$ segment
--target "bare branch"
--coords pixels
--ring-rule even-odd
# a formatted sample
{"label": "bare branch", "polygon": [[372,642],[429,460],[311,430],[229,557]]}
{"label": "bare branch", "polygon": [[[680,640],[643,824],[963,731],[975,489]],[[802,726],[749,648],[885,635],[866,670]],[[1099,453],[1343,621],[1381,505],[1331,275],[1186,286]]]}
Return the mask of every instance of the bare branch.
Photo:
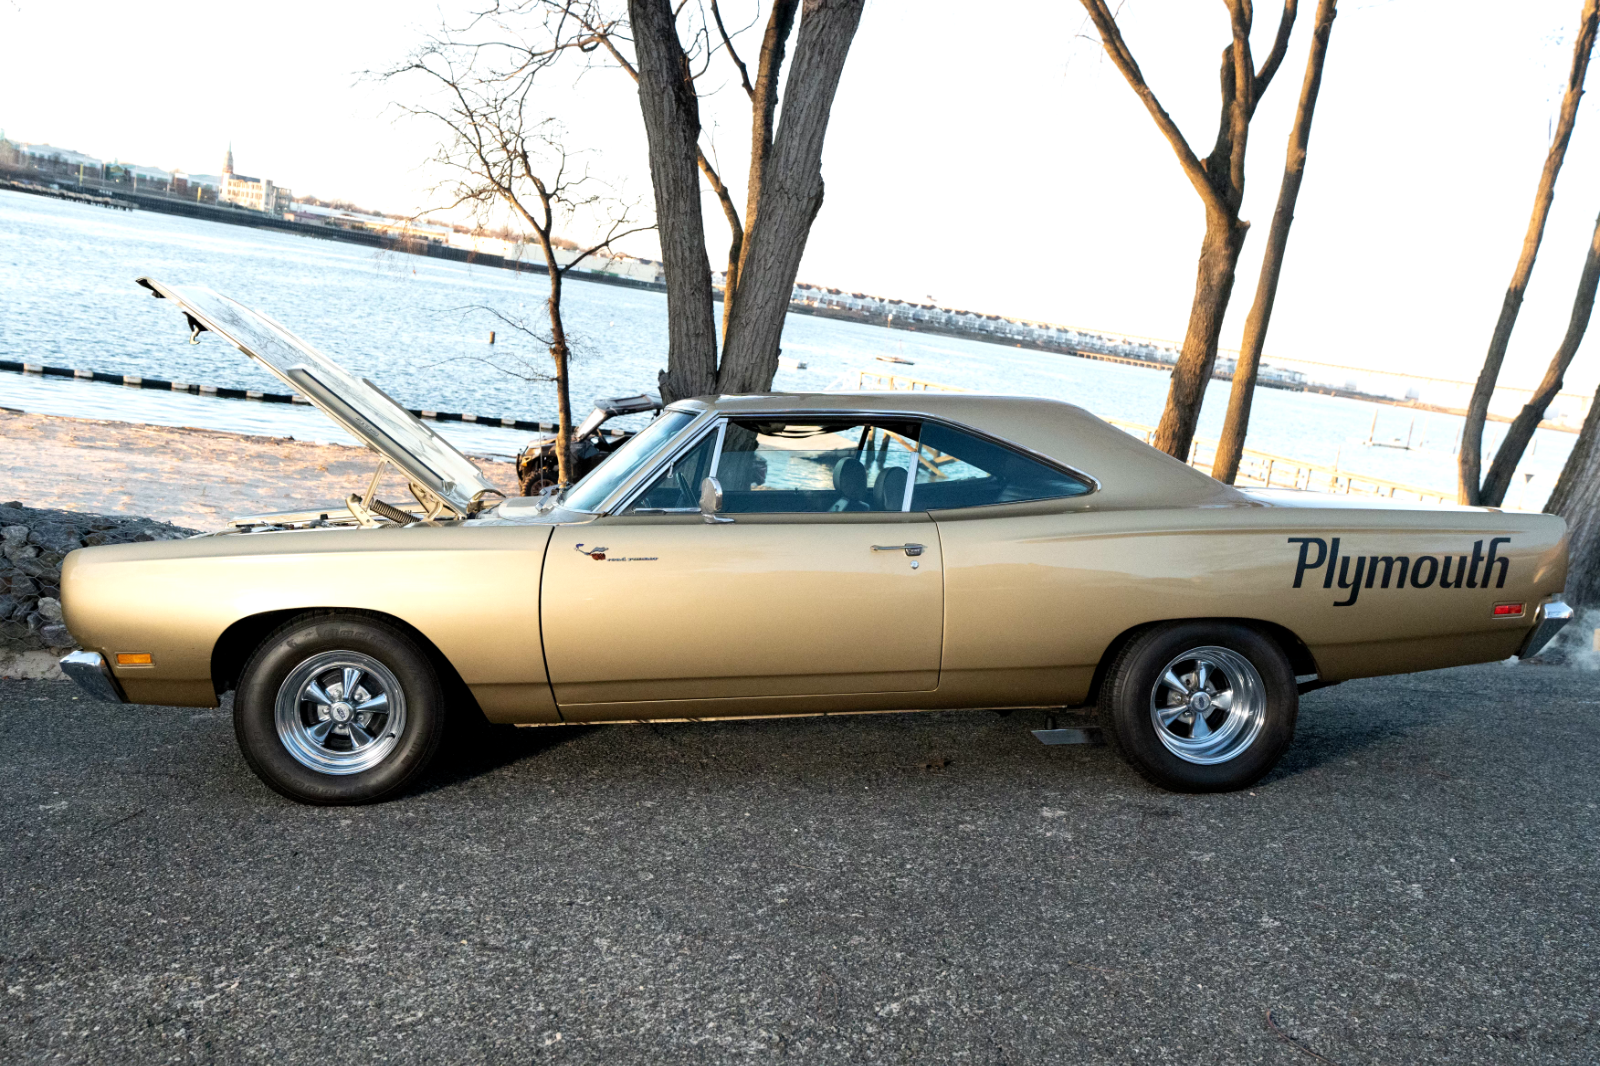
{"label": "bare branch", "polygon": [[1102,44],[1113,62],[1145,105],[1163,136],[1168,140],[1189,180],[1208,208],[1223,213],[1228,213],[1228,206],[1220,194],[1212,185],[1205,166],[1195,154],[1174,121],[1147,84],[1134,57],[1123,39],[1114,17],[1103,0],[1081,0],[1101,37]]}
{"label": "bare branch", "polygon": [[560,268],[562,273],[566,274],[584,260],[602,251],[610,249],[613,243],[633,234],[650,231],[655,228],[653,224],[630,227],[625,229],[616,228],[602,241],[583,251],[567,264]]}
{"label": "bare branch", "polygon": [[747,68],[736,52],[732,41],[725,26],[716,0],[711,0],[710,10],[729,56],[739,71],[742,84],[746,92],[754,100],[755,90],[750,81]]}
{"label": "bare branch", "polygon": [[1296,19],[1298,0],[1285,0],[1273,46],[1258,72],[1254,75],[1254,86],[1253,99],[1258,100],[1267,88],[1285,57],[1293,25]]}

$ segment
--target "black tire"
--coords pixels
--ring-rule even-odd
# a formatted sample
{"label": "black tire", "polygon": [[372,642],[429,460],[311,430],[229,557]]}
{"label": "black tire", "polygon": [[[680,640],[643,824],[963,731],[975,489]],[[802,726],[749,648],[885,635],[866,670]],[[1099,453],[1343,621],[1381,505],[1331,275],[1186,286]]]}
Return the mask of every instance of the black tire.
{"label": "black tire", "polygon": [[[1277,643],[1254,629],[1236,623],[1195,621],[1164,624],[1140,633],[1123,647],[1107,673],[1100,692],[1099,712],[1106,741],[1148,781],[1172,791],[1197,793],[1236,790],[1257,782],[1275,766],[1293,738],[1299,695],[1292,666]],[[1206,687],[1198,685],[1204,662]],[[1174,677],[1163,680],[1170,667]]]}
{"label": "black tire", "polygon": [[[265,784],[286,797],[311,805],[352,805],[379,801],[400,794],[423,773],[439,748],[447,712],[440,680],[428,656],[407,633],[379,619],[353,615],[317,614],[292,619],[265,638],[243,670],[234,700],[235,733],[246,761]],[[314,683],[330,703],[304,698]],[[347,668],[356,670],[356,680],[346,687]]]}
{"label": "black tire", "polygon": [[557,478],[540,469],[520,481],[521,492],[522,496],[536,496],[549,489],[557,487],[559,483]]}

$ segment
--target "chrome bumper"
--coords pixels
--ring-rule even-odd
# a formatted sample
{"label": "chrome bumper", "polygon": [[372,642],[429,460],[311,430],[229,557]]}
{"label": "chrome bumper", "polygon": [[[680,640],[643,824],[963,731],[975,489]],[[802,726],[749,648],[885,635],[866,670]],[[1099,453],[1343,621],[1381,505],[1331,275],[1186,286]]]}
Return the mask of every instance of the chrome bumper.
{"label": "chrome bumper", "polygon": [[1536,623],[1518,653],[1518,658],[1525,659],[1532,657],[1542,650],[1573,617],[1574,611],[1558,596],[1540,606],[1536,613]]}
{"label": "chrome bumper", "polygon": [[127,701],[103,656],[98,653],[85,651],[76,651],[60,659],[60,666],[64,674],[79,685],[82,690],[98,701],[114,703],[126,703]]}

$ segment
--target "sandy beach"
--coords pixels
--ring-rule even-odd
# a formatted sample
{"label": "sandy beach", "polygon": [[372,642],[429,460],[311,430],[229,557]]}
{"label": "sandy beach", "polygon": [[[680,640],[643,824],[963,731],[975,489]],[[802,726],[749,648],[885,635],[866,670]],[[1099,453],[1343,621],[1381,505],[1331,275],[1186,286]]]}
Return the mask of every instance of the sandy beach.
{"label": "sandy beach", "polygon": [[[340,501],[353,492],[364,491],[377,461],[376,453],[360,448],[203,430],[0,411],[0,498],[31,506],[150,517],[201,530],[215,529],[234,516]],[[513,464],[474,459],[490,481],[511,495],[517,492]],[[410,501],[404,481],[390,472],[379,495],[393,501]]]}

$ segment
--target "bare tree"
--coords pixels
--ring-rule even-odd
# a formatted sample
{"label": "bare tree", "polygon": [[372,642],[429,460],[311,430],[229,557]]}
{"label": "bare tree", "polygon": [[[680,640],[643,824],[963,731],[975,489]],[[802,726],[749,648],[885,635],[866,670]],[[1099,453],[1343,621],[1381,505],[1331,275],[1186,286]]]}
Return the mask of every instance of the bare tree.
{"label": "bare tree", "polygon": [[1566,372],[1577,352],[1590,320],[1600,279],[1600,219],[1597,220],[1583,268],[1566,332],[1537,389],[1512,421],[1484,480],[1479,501],[1486,506],[1500,506],[1510,488],[1516,468],[1548,408],[1562,389]]}
{"label": "bare tree", "polygon": [[1538,183],[1532,214],[1511,283],[1508,287],[1480,374],[1469,402],[1458,460],[1458,495],[1461,503],[1474,505],[1489,504],[1480,480],[1484,429],[1488,411],[1509,342],[1536,259],[1554,194],[1554,188],[1571,136],[1584,85],[1588,65],[1600,25],[1600,0],[1584,0],[1575,41],[1571,67],[1556,127]]}
{"label": "bare tree", "polygon": [[[785,84],[781,120],[773,128],[778,72],[784,57],[783,45],[796,3],[777,0],[771,12],[754,85],[749,86],[752,105],[752,154],[746,214],[737,269],[730,271],[724,295],[726,332],[719,365],[714,344],[706,344],[701,323],[711,309],[693,311],[694,334],[675,352],[669,344],[669,365],[661,381],[664,397],[694,394],[714,369],[717,392],[765,391],[776,373],[779,341],[807,236],[822,202],[821,151],[839,79],[862,12],[863,0],[802,0],[795,57]],[[681,176],[697,164],[699,129],[697,109],[691,106],[690,58],[683,45],[669,0],[629,0],[638,58],[640,98],[650,149],[656,196],[657,216],[667,273],[669,306],[702,302],[699,272],[705,256],[698,185],[686,188]],[[691,276],[673,276],[673,259],[687,262]],[[732,41],[724,36],[724,47],[733,56]]]}
{"label": "bare tree", "polygon": [[[572,483],[570,376],[571,349],[562,314],[563,281],[573,268],[626,236],[652,228],[633,222],[632,206],[591,175],[586,164],[566,147],[563,128],[557,120],[530,111],[534,66],[511,79],[475,68],[476,51],[437,38],[424,46],[407,63],[388,73],[387,77],[419,76],[431,85],[427,103],[401,105],[407,113],[437,121],[447,133],[433,161],[449,175],[441,187],[450,197],[445,209],[469,206],[485,217],[497,207],[508,210],[538,243],[544,259],[550,289],[546,304],[550,332],[543,336],[522,320],[488,308],[500,320],[545,342],[553,363],[558,409],[557,452],[560,486]],[[598,222],[602,239],[561,259],[556,250],[572,243],[556,235],[558,225],[571,223],[580,213]]]}
{"label": "bare tree", "polygon": [[[500,0],[476,20],[502,31],[492,43],[519,51],[522,65],[537,66],[560,54],[602,55],[636,82],[646,133],[668,296],[668,365],[660,379],[664,399],[715,392],[766,390],[776,372],[778,343],[808,232],[822,201],[821,151],[840,76],[865,0],[772,0],[753,74],[737,50],[742,28],[730,29],[716,0],[628,0],[626,17],[599,0]],[[729,63],[751,105],[751,155],[743,218],[726,181],[702,145],[701,84],[716,59]],[[716,316],[699,187],[701,177],[712,190],[730,227],[719,359]],[[784,62],[798,20],[795,56],[784,80]],[[778,108],[780,80],[783,84],[781,121]]]}
{"label": "bare tree", "polygon": [[1242,455],[1260,363],[1307,158],[1308,146],[1337,0],[1320,0],[1315,17],[1312,41],[1294,123],[1289,138],[1286,163],[1256,291],[1246,323],[1240,355],[1235,368],[1227,413],[1212,472],[1214,477],[1231,484],[1235,480]]}
{"label": "bare tree", "polygon": [[1244,193],[1246,150],[1250,123],[1260,100],[1284,58],[1297,9],[1297,0],[1285,0],[1273,46],[1259,70],[1255,69],[1250,42],[1253,17],[1252,0],[1226,0],[1233,40],[1223,51],[1220,74],[1221,116],[1213,149],[1202,161],[1149,87],[1105,0],[1081,0],[1101,37],[1106,52],[1142,102],[1171,147],[1204,206],[1206,222],[1190,316],[1179,360],[1174,369],[1168,399],[1152,443],[1180,460],[1187,458],[1215,359],[1218,339],[1234,282],[1237,262],[1249,224],[1238,217]]}

